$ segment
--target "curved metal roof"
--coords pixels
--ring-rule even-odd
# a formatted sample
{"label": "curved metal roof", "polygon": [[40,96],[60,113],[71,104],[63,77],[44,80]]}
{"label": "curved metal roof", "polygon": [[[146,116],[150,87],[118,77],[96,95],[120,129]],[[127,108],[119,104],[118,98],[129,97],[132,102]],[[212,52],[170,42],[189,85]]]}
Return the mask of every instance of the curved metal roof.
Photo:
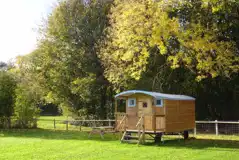
{"label": "curved metal roof", "polygon": [[120,93],[115,96],[115,98],[118,98],[122,96],[126,97],[130,96],[134,94],[145,94],[153,97],[157,99],[163,99],[178,100],[195,100],[195,98],[193,97],[188,96],[184,95],[180,95],[166,94],[157,92],[153,92],[138,90],[128,90],[130,91],[125,91]]}

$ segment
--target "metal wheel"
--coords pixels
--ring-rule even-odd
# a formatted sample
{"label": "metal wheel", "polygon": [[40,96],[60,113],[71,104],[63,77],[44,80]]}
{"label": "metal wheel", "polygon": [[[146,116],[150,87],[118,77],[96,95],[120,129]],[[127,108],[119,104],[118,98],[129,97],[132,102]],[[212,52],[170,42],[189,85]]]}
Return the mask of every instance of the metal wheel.
{"label": "metal wheel", "polygon": [[156,134],[154,138],[155,143],[160,143],[162,138],[162,134]]}
{"label": "metal wheel", "polygon": [[183,134],[184,140],[187,140],[189,137],[189,132],[188,131],[184,131]]}

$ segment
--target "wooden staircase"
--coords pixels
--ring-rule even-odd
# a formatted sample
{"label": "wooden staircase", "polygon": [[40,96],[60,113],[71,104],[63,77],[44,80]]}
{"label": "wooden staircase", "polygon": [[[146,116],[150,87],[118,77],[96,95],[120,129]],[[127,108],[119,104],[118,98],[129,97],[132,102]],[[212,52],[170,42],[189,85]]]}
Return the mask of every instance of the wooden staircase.
{"label": "wooden staircase", "polygon": [[[121,139],[121,142],[133,143],[137,143],[138,145],[140,144],[144,144],[145,142],[145,132],[144,119],[144,115],[142,115],[137,123],[136,128],[138,129],[136,130],[127,130],[126,126],[125,124],[124,131],[124,132]],[[135,136],[131,134],[136,134],[136,136]],[[126,121],[126,120],[127,119],[123,120]],[[126,125],[126,122],[125,123]]]}

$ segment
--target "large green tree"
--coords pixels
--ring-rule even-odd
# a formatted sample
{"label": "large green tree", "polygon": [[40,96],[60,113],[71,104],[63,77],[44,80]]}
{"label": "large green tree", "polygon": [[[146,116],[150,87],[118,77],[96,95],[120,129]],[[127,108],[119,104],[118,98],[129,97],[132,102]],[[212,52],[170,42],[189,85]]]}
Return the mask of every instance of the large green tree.
{"label": "large green tree", "polygon": [[4,117],[9,118],[13,113],[14,100],[15,96],[15,91],[16,83],[15,78],[12,74],[5,71],[0,70],[0,117]]}
{"label": "large green tree", "polygon": [[[218,0],[205,2],[201,0],[185,1],[164,1],[138,0],[124,1],[114,0],[114,6],[111,10],[112,14],[110,16],[111,26],[108,30],[109,36],[101,53],[102,59],[106,67],[106,76],[113,84],[122,83],[130,79],[139,80],[146,69],[152,52],[157,48],[158,54],[165,55],[167,62],[173,70],[182,66],[188,69],[195,74],[195,78],[199,81],[206,78],[214,78],[218,76],[230,77],[233,73],[238,73],[239,67],[239,61],[236,35],[235,37],[230,33],[235,31],[238,24],[238,15],[237,10],[239,2],[226,2]],[[231,17],[231,25],[227,17]]]}
{"label": "large green tree", "polygon": [[69,111],[75,113],[82,110],[87,111],[88,115],[97,115],[97,117],[106,118],[107,114],[107,110],[112,108],[110,101],[109,94],[112,94],[111,87],[104,75],[104,69],[97,55],[98,50],[98,45],[104,38],[104,31],[108,24],[108,19],[107,17],[110,5],[106,3],[95,1],[90,2],[86,4],[78,0],[61,1],[48,18],[47,24],[42,29],[42,38],[40,41],[39,46],[35,53],[39,55],[38,64],[38,71],[44,79],[44,86],[48,92],[45,99],[60,105],[65,111]]}
{"label": "large green tree", "polygon": [[15,91],[16,97],[15,95],[14,112],[14,119],[16,119],[15,124],[13,124],[13,127],[22,128],[29,128],[36,127],[36,119],[39,115],[39,105],[42,103],[43,91],[42,87],[40,85],[42,77],[36,72],[35,67],[36,65],[34,60],[37,59],[37,56],[31,54],[21,57],[17,57],[16,67],[11,70],[12,71],[10,72],[15,74],[17,83]]}
{"label": "large green tree", "polygon": [[11,123],[10,118],[13,114],[14,110],[15,94],[16,83],[15,76],[11,73],[8,70],[8,64],[1,62],[0,63],[0,128],[3,128],[10,127]]}
{"label": "large green tree", "polygon": [[[197,97],[197,119],[204,119],[208,118],[215,119],[235,119],[238,112],[238,104],[237,100],[238,96],[236,89],[238,85],[238,72],[239,66],[238,46],[239,16],[238,12],[239,4],[237,1],[217,0],[210,1],[202,0],[183,1],[171,0],[154,1],[148,0],[137,0],[123,1],[115,0],[110,15],[110,26],[107,30],[108,36],[99,55],[105,67],[105,74],[108,80],[113,83],[116,89],[142,89],[172,93],[191,95]],[[231,105],[226,105],[229,100]]]}

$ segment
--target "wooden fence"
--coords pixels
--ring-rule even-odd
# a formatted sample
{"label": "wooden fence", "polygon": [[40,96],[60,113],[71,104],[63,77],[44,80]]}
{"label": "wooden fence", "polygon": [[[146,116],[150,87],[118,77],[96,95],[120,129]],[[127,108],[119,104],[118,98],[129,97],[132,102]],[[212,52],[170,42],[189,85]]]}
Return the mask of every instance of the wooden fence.
{"label": "wooden fence", "polygon": [[[198,134],[206,134],[225,135],[239,135],[239,121],[220,121],[214,120],[216,121],[196,121],[196,127],[190,132],[192,133],[196,136]],[[50,121],[52,128],[57,129],[59,124],[64,125],[65,125],[65,130],[69,130],[69,126],[76,126],[78,127],[80,131],[85,130],[81,128],[84,127],[88,127],[107,126],[114,126],[115,124],[115,120],[110,119],[108,120],[57,120],[53,119],[55,120],[48,120],[46,121]]]}
{"label": "wooden fence", "polygon": [[80,131],[84,130],[82,128],[82,127],[86,127],[87,128],[91,127],[104,126],[114,126],[115,124],[115,120],[110,120],[112,119],[106,120],[58,120],[52,119],[54,120],[46,120],[44,121],[49,121],[53,122],[53,128],[56,129],[60,127],[56,127],[60,124],[65,124],[65,128],[68,132],[69,128],[69,126],[77,126]]}

